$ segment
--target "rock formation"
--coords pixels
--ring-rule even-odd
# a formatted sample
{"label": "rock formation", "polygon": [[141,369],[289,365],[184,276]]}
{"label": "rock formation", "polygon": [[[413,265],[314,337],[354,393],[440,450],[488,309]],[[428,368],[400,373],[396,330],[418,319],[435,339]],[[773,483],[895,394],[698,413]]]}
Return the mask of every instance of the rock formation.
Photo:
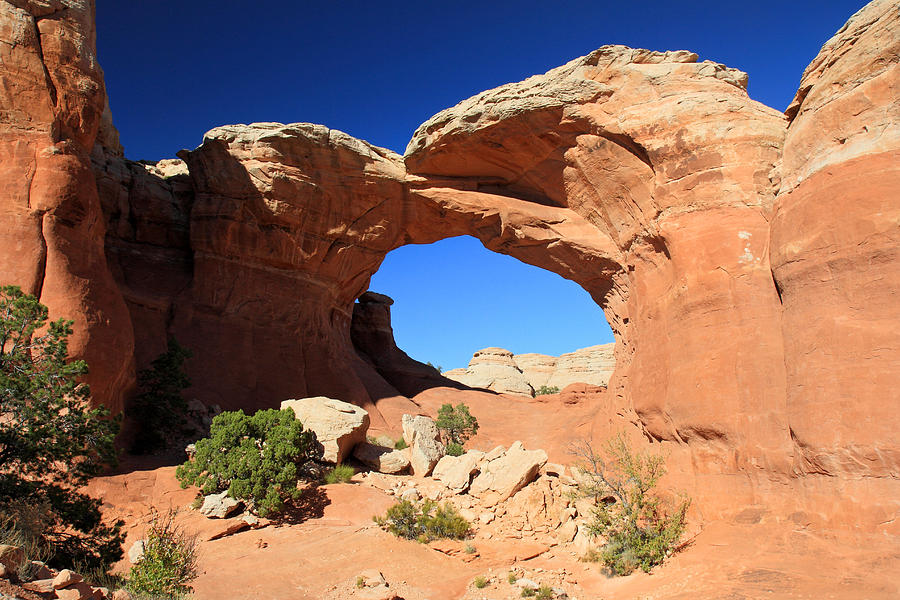
{"label": "rock formation", "polygon": [[502,348],[486,348],[476,352],[466,369],[455,369],[441,373],[444,377],[474,388],[481,388],[501,393],[533,396],[542,386],[561,390],[574,383],[583,383],[599,386],[607,386],[615,365],[614,344],[604,344],[581,349],[556,357],[534,353],[516,355]]}
{"label": "rock formation", "polygon": [[662,53],[609,45],[541,75],[479,94],[434,116],[416,131],[403,157],[320,125],[263,123],[217,127],[179,161],[145,165],[124,160],[105,106],[102,76],[95,57],[91,2],[33,2],[4,0],[0,5],[1,68],[0,177],[4,189],[0,259],[1,283],[18,283],[50,305],[53,315],[76,319],[72,353],[89,361],[95,399],[119,410],[134,378],[134,361],[143,366],[174,335],[191,350],[192,396],[225,409],[274,407],[287,398],[320,394],[363,405],[379,423],[378,402],[413,389],[385,379],[391,371],[420,384],[429,377],[390,348],[381,353],[387,303],[368,300],[355,306],[387,252],[401,245],[469,234],[486,246],[576,281],[603,307],[616,337],[616,368],[608,385],[620,410],[633,410],[643,436],[673,449],[674,469],[688,478],[700,505],[719,507],[768,502],[813,521],[896,532],[896,474],[900,468],[896,429],[896,375],[900,368],[898,184],[900,180],[900,105],[897,101],[900,16],[891,0],[875,0],[856,14],[823,48],[804,75],[798,95],[785,116],[748,98],[745,74],[684,51]]}
{"label": "rock formation", "polygon": [[49,307],[51,319],[65,318],[74,320],[74,334],[68,342],[71,356],[85,359],[92,369],[88,378],[95,402],[118,412],[134,383],[132,326],[120,291],[112,278],[104,256],[104,222],[90,158],[106,102],[103,75],[96,58],[93,7],[87,1],[2,1],[0,11],[0,141],[0,285],[18,285]]}

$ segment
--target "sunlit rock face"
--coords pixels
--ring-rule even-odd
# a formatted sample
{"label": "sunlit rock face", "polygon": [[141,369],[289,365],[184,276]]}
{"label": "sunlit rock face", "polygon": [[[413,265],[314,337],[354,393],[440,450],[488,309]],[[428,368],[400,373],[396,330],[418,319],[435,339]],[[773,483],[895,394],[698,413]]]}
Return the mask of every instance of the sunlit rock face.
{"label": "sunlit rock face", "polygon": [[445,377],[472,387],[503,393],[521,395],[530,397],[536,395],[543,388],[555,388],[559,391],[574,383],[579,383],[606,387],[615,367],[614,344],[604,344],[581,349],[557,357],[536,353],[515,354],[503,348],[487,348],[475,352],[467,367],[443,372]]}
{"label": "sunlit rock face", "polygon": [[786,373],[786,410],[795,447],[794,467],[798,472],[867,479],[877,486],[900,471],[897,422],[897,382],[900,371],[900,159],[900,13],[895,2],[879,0],[861,9],[823,48],[803,74],[799,90],[787,112],[791,116],[782,157],[783,183],[776,199],[770,238],[773,277],[783,300],[783,332]]}
{"label": "sunlit rock face", "polygon": [[38,296],[49,308],[51,319],[63,317],[74,320],[74,333],[69,342],[70,355],[88,361],[91,370],[86,379],[91,386],[94,404],[104,404],[116,413],[122,409],[124,396],[134,383],[133,356],[134,344],[129,317],[121,294],[111,277],[104,255],[104,224],[89,156],[98,131],[106,100],[102,73],[96,58],[92,2],[73,0],[51,2],[23,1],[0,3],[0,181],[0,285],[19,285],[24,291]]}
{"label": "sunlit rock face", "polygon": [[434,116],[415,132],[404,157],[320,125],[263,123],[217,127],[179,161],[145,165],[125,161],[105,109],[102,76],[95,60],[91,3],[0,2],[3,69],[0,178],[3,187],[0,267],[3,283],[19,283],[50,305],[54,315],[76,319],[73,354],[90,360],[95,397],[118,410],[133,380],[133,360],[145,365],[172,334],[193,350],[191,395],[226,408],[275,407],[284,399],[321,395],[353,402],[371,410],[373,427],[379,423],[378,403],[404,393],[384,378],[395,363],[378,355],[378,339],[390,346],[384,306],[361,307],[357,330],[368,347],[359,353],[351,337],[354,306],[387,253],[398,246],[469,234],[493,249],[578,282],[604,310],[616,337],[616,367],[608,388],[617,410],[631,415],[644,437],[671,449],[670,471],[711,515],[758,502],[808,520],[881,531],[889,527],[897,491],[896,374],[900,366],[898,196],[898,12],[890,1],[875,1],[854,16],[813,61],[786,116],[753,101],[746,94],[747,75],[685,52],[655,52],[609,45],[542,75],[482,93]]}

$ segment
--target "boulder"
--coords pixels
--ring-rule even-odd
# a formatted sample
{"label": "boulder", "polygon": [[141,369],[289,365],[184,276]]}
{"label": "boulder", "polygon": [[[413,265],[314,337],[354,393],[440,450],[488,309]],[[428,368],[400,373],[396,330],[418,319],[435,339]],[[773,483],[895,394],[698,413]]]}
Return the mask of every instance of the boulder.
{"label": "boulder", "polygon": [[34,579],[53,579],[53,573],[46,565],[46,564],[40,561],[31,561],[32,566],[31,569],[31,574]]}
{"label": "boulder", "polygon": [[367,569],[358,575],[355,583],[357,588],[354,597],[363,600],[393,600],[398,597],[390,590],[389,585],[381,573],[375,569]]}
{"label": "boulder", "polygon": [[200,513],[210,518],[228,518],[243,509],[243,503],[228,496],[227,490],[223,492],[206,496],[200,509]]}
{"label": "boulder", "polygon": [[381,473],[392,474],[402,473],[408,469],[410,465],[410,461],[402,451],[366,442],[362,442],[356,446],[353,453],[354,457],[364,464]]}
{"label": "boulder", "polygon": [[82,581],[73,583],[69,586],[64,588],[56,589],[56,598],[59,600],[89,600],[95,597],[94,589],[88,584]]}
{"label": "boulder", "polygon": [[49,594],[54,592],[53,582],[53,578],[44,578],[46,579],[41,579],[23,583],[22,586],[26,590],[35,592],[41,594]]}
{"label": "boulder", "polygon": [[415,476],[426,476],[430,474],[436,464],[444,454],[444,448],[440,441],[440,436],[433,420],[424,416],[403,414],[402,423],[404,438],[409,445],[411,470]]}
{"label": "boulder", "polygon": [[145,551],[146,540],[142,539],[134,543],[129,549],[127,554],[129,561],[133,564],[135,564],[142,559]]}
{"label": "boulder", "polygon": [[356,445],[366,441],[366,434],[370,421],[367,411],[355,405],[323,396],[309,398],[285,400],[281,404],[281,409],[292,409],[305,428],[315,432],[317,439],[323,450],[323,459],[328,462],[341,463],[348,457]]}
{"label": "boulder", "polygon": [[432,477],[444,484],[449,491],[455,494],[462,494],[469,488],[472,475],[479,471],[479,465],[486,454],[475,450],[470,450],[459,457],[447,456],[442,457],[433,470]]}
{"label": "boulder", "polygon": [[230,519],[223,522],[221,528],[207,536],[207,540],[212,541],[236,534],[251,528],[251,523],[244,519]]}
{"label": "boulder", "polygon": [[83,581],[83,576],[68,569],[62,569],[53,579],[53,587],[58,590],[64,588],[66,588]]}
{"label": "boulder", "polygon": [[17,546],[2,544],[4,545],[0,545],[0,563],[11,573],[17,572],[24,561],[25,557],[23,548]]}
{"label": "boulder", "polygon": [[422,497],[417,488],[409,488],[401,492],[399,496],[401,500],[411,502],[417,502]]}
{"label": "boulder", "polygon": [[395,448],[395,441],[389,436],[383,434],[376,437],[373,442],[377,445],[382,446],[388,448]]}
{"label": "boulder", "polygon": [[469,494],[480,499],[485,506],[492,506],[512,496],[526,485],[531,482],[548,459],[546,452],[542,450],[526,451],[521,442],[516,441],[504,455],[489,462],[482,466],[481,472],[472,482],[469,490]]}

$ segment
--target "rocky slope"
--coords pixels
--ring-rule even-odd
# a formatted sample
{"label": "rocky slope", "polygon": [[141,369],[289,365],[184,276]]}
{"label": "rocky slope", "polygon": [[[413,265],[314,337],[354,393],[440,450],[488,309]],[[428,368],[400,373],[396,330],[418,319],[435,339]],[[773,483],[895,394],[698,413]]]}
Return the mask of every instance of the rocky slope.
{"label": "rocky slope", "polygon": [[[2,183],[0,283],[20,283],[50,306],[54,315],[76,319],[72,353],[89,360],[95,399],[119,410],[133,382],[135,361],[144,366],[172,334],[195,352],[190,367],[195,398],[227,408],[271,407],[288,398],[327,394],[368,408],[374,425],[390,422],[380,414],[414,406],[384,374],[389,372],[375,347],[359,353],[352,337],[355,304],[387,253],[399,246],[468,233],[488,247],[564,276],[582,285],[603,308],[616,336],[616,367],[609,384],[608,414],[630,414],[644,438],[671,451],[672,466],[711,515],[759,503],[814,526],[831,526],[896,535],[898,448],[894,399],[900,357],[898,185],[898,53],[900,18],[893,1],[875,0],[850,19],[809,66],[787,116],[749,99],[745,74],[685,52],[656,52],[609,45],[542,75],[482,93],[436,115],[415,132],[404,158],[321,125],[260,123],[215,128],[178,162],[143,165],[124,160],[108,115],[94,44],[93,3],[86,0],[0,1],[0,33],[4,86],[0,86],[0,179]],[[376,318],[357,330],[370,340],[385,339]]]}
{"label": "rocky slope", "polygon": [[475,353],[467,368],[454,369],[441,373],[444,377],[475,388],[480,388],[502,393],[532,396],[542,387],[562,389],[576,382],[606,387],[615,366],[614,343],[580,349],[557,357],[537,353],[515,354],[502,348],[485,348]]}

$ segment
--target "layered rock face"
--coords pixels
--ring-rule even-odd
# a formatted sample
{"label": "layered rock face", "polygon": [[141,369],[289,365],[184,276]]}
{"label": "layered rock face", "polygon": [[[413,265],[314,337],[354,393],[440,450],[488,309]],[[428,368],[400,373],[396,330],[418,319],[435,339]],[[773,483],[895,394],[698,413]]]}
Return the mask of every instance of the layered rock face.
{"label": "layered rock face", "polygon": [[609,45],[544,74],[484,92],[436,115],[415,132],[404,158],[320,125],[262,123],[215,128],[179,162],[144,165],[124,160],[104,108],[102,78],[94,57],[92,4],[80,1],[0,3],[3,69],[0,180],[3,186],[1,278],[40,294],[56,315],[76,318],[75,354],[89,359],[96,398],[118,409],[132,379],[135,331],[140,365],[162,350],[170,334],[195,351],[190,367],[197,399],[226,408],[274,407],[286,398],[323,395],[365,406],[378,425],[377,402],[428,382],[429,374],[402,359],[390,336],[388,303],[371,297],[354,306],[389,250],[468,233],[488,247],[579,282],[603,308],[616,336],[616,368],[608,385],[618,408],[633,410],[643,435],[672,449],[672,466],[708,510],[772,501],[799,519],[825,521],[842,514],[840,525],[885,531],[895,521],[897,489],[896,376],[900,362],[898,190],[898,56],[900,20],[894,3],[876,0],[854,16],[812,63],[786,116],[748,98],[745,74],[685,52],[654,52]]}
{"label": "layered rock face", "polygon": [[[418,129],[407,150],[407,168],[428,178],[414,193],[453,211],[493,210],[507,241],[485,244],[579,282],[603,308],[617,338],[617,368],[609,387],[635,408],[647,432],[656,439],[707,447],[720,444],[734,452],[723,462],[719,450],[696,461],[701,473],[763,468],[785,474],[789,473],[791,446],[784,409],[781,308],[768,265],[768,224],[778,184],[777,166],[786,123],[784,116],[747,98],[744,75],[685,52],[658,53],[621,47],[606,47],[540,76],[485,92],[433,117]],[[448,178],[439,188],[438,177]]]}
{"label": "layered rock face", "polygon": [[786,411],[796,451],[794,468],[799,472],[883,482],[900,472],[897,430],[897,382],[900,371],[900,156],[900,15],[895,2],[878,1],[859,11],[823,48],[804,73],[797,96],[787,111],[791,117],[783,152],[783,182],[776,200],[771,230],[772,272],[784,306],[783,331],[786,372]]}
{"label": "layered rock face", "polygon": [[87,0],[0,1],[0,61],[3,84],[0,88],[0,263],[0,285],[13,284],[36,296],[49,307],[51,319],[63,317],[74,320],[74,333],[69,342],[70,355],[87,360],[91,370],[87,380],[92,389],[94,403],[107,405],[114,413],[120,411],[134,381],[133,358],[134,343],[130,321],[121,293],[111,277],[104,255],[104,222],[89,156],[104,112],[105,94],[102,72],[96,60],[93,3]]}
{"label": "layered rock face", "polygon": [[615,367],[614,344],[604,344],[581,349],[557,357],[535,353],[515,354],[503,348],[486,348],[475,353],[467,368],[444,371],[443,376],[471,387],[487,389],[496,392],[532,396],[542,387],[562,389],[574,383],[582,383],[606,387]]}

